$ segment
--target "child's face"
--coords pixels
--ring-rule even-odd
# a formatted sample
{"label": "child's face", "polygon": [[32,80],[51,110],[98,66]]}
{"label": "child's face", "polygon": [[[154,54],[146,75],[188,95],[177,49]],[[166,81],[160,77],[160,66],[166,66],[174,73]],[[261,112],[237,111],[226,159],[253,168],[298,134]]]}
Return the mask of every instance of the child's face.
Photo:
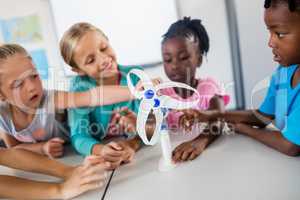
{"label": "child's face", "polygon": [[265,14],[264,17],[266,25],[270,32],[269,45],[272,49],[274,56],[274,61],[275,61],[284,66],[289,66],[293,64],[300,64],[300,16],[299,12],[290,12],[288,6],[284,4],[279,4],[277,5],[265,10]]}
{"label": "child's face", "polygon": [[166,40],[162,46],[162,51],[163,61],[164,67],[166,74],[170,80],[189,84],[195,78],[196,68],[201,65],[202,61],[202,56],[199,52],[199,46],[194,41],[184,38],[179,37],[175,37]]}
{"label": "child's face", "polygon": [[107,39],[107,38],[100,33],[96,31],[91,31],[87,33],[80,39],[74,52],[74,60],[77,65],[79,69],[73,69],[77,72],[82,75],[87,75],[97,80],[101,78],[105,78],[109,77],[113,75],[117,72],[117,67],[116,56]]}
{"label": "child's face", "polygon": [[42,84],[39,76],[33,64],[31,59],[24,55],[20,54],[16,54],[1,63],[0,70],[0,77],[1,75],[0,82],[0,90],[2,99],[15,106],[22,109],[36,109],[40,104],[42,97],[43,93]]}

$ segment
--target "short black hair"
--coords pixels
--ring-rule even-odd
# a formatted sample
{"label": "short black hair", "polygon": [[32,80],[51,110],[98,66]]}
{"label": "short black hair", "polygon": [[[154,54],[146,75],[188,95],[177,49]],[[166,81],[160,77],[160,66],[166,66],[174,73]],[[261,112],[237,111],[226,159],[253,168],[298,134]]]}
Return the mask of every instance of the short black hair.
{"label": "short black hair", "polygon": [[273,5],[280,4],[278,3],[282,3],[284,4],[285,2],[288,6],[290,11],[292,12],[296,11],[300,11],[300,0],[265,0],[264,7],[267,9],[271,7]]}
{"label": "short black hair", "polygon": [[177,21],[170,26],[168,30],[163,36],[162,44],[167,40],[171,38],[178,37],[188,38],[192,37],[196,39],[194,41],[199,43],[199,47],[200,53],[205,55],[208,53],[209,49],[209,38],[207,32],[205,28],[202,24],[200,19],[192,19],[189,17],[184,17],[184,18]]}

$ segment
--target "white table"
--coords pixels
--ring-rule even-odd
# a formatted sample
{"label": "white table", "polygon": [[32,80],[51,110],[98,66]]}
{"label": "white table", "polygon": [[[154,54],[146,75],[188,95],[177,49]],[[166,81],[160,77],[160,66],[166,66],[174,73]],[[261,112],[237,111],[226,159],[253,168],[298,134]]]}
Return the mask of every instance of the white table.
{"label": "white table", "polygon": [[150,200],[154,199],[165,200],[201,199],[210,200],[230,199],[231,200],[252,200],[256,199],[267,200],[299,200],[300,196],[300,158],[292,158],[281,154],[251,139],[238,135],[233,136],[225,136],[220,138],[212,145],[199,157],[193,161],[178,165],[175,169],[169,172],[159,172],[157,166],[160,156],[160,146],[143,149],[137,153],[135,162],[129,165],[121,167],[115,174],[106,196],[107,200]]}
{"label": "white table", "polygon": [[[220,138],[212,145],[199,157],[193,161],[178,165],[174,170],[162,173],[158,171],[158,161],[161,155],[160,150],[160,145],[144,148],[138,152],[133,163],[123,166],[116,171],[109,188],[105,199],[110,200],[126,200],[157,199],[161,200],[168,199],[176,200],[189,199],[197,199],[214,200],[219,199],[242,200],[252,200],[256,199],[269,200],[299,200],[300,194],[300,158],[292,158],[281,154],[251,139],[238,135],[233,136],[224,136]],[[15,170],[0,167],[0,173],[14,175],[37,180],[56,180],[51,177],[29,173],[22,172]],[[75,199],[84,200],[101,199],[104,188],[99,190],[89,192]],[[73,153],[68,153],[62,161],[69,164],[80,163],[83,158]]]}

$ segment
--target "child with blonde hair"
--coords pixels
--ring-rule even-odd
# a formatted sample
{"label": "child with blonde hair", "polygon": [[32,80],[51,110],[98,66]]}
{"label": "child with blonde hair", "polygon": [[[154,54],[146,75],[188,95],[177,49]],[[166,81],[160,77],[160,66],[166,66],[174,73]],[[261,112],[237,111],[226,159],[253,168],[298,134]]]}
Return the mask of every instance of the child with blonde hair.
{"label": "child with blonde hair", "polygon": [[[98,155],[113,163],[113,168],[117,167],[122,163],[131,161],[136,151],[140,148],[141,144],[140,138],[136,136],[128,140],[113,141],[107,144],[103,144],[103,139],[108,137],[117,133],[126,133],[135,132],[136,115],[139,105],[138,101],[125,102],[91,108],[81,109],[73,109],[69,110],[69,123],[71,131],[71,140],[74,147],[80,154],[87,155],[93,154]],[[118,85],[127,86],[126,74],[132,69],[138,67],[126,67],[118,64],[115,53],[110,44],[107,36],[98,28],[88,23],[77,23],[70,27],[65,33],[60,43],[60,48],[62,56],[67,64],[71,66],[72,70],[79,74],[72,80],[71,91],[85,91],[98,86],[105,85]],[[133,77],[134,85],[138,82],[137,77]]]}
{"label": "child with blonde hair", "polygon": [[5,44],[0,46],[0,97],[2,101],[0,108],[0,134],[7,147],[12,147],[25,149],[29,150],[52,157],[58,157],[63,155],[63,144],[68,138],[68,132],[62,122],[58,121],[56,117],[60,110],[67,108],[88,106],[103,105],[124,101],[132,99],[129,89],[127,87],[115,86],[100,86],[87,91],[81,92],[48,91],[43,88],[40,78],[29,54],[24,48],[16,44]]}

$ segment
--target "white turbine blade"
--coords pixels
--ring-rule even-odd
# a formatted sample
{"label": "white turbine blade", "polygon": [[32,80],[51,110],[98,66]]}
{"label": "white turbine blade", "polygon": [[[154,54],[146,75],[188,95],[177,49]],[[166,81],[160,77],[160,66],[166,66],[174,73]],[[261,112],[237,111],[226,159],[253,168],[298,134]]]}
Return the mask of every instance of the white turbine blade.
{"label": "white turbine blade", "polygon": [[159,84],[159,85],[155,87],[156,91],[172,87],[172,88],[176,87],[177,88],[181,88],[193,91],[196,95],[197,95],[195,99],[190,101],[181,101],[176,99],[169,96],[163,95],[159,96],[160,102],[160,106],[165,108],[176,109],[180,110],[181,109],[188,109],[194,107],[198,104],[199,100],[199,96],[200,96],[197,90],[185,84],[178,82],[167,82],[165,83]]}
{"label": "white turbine blade", "polygon": [[150,140],[149,145],[155,145],[158,141],[160,137],[161,125],[163,121],[163,114],[160,109],[156,109],[152,112],[154,112],[155,120],[156,121],[155,125],[155,129],[153,133],[153,135]]}
{"label": "white turbine blade", "polygon": [[141,99],[143,96],[143,91],[138,91],[134,88],[136,87],[134,86],[130,77],[130,71],[127,75],[127,81],[128,87],[132,95],[134,95],[137,99]]}
{"label": "white turbine blade", "polygon": [[183,109],[189,109],[194,107],[197,106],[199,99],[197,99],[193,101],[188,101],[184,102],[165,95],[161,95],[163,96],[159,96],[160,103],[160,107],[172,109],[182,110]]}
{"label": "white turbine blade", "polygon": [[178,82],[168,81],[170,82],[166,82],[160,83],[161,84],[155,86],[155,88],[156,92],[163,89],[170,88],[175,88],[173,87],[179,88],[183,88],[188,90],[192,90],[197,96],[198,99],[200,96],[197,90],[186,84]]}
{"label": "white turbine blade", "polygon": [[[127,74],[127,78],[128,86],[131,92],[135,97],[139,99],[143,97],[144,93],[146,90],[153,89],[153,85],[151,80],[144,71],[137,69],[133,69]],[[144,88],[144,91],[138,91],[136,90],[134,85],[132,83],[130,75],[135,75],[139,77],[140,81],[141,81]]]}
{"label": "white turbine blade", "polygon": [[146,145],[149,145],[151,141],[148,140],[145,128],[147,120],[149,116],[151,109],[151,105],[148,104],[151,103],[146,101],[148,100],[144,99],[141,102],[139,110],[137,117],[136,127],[137,131],[137,132],[142,140]]}

